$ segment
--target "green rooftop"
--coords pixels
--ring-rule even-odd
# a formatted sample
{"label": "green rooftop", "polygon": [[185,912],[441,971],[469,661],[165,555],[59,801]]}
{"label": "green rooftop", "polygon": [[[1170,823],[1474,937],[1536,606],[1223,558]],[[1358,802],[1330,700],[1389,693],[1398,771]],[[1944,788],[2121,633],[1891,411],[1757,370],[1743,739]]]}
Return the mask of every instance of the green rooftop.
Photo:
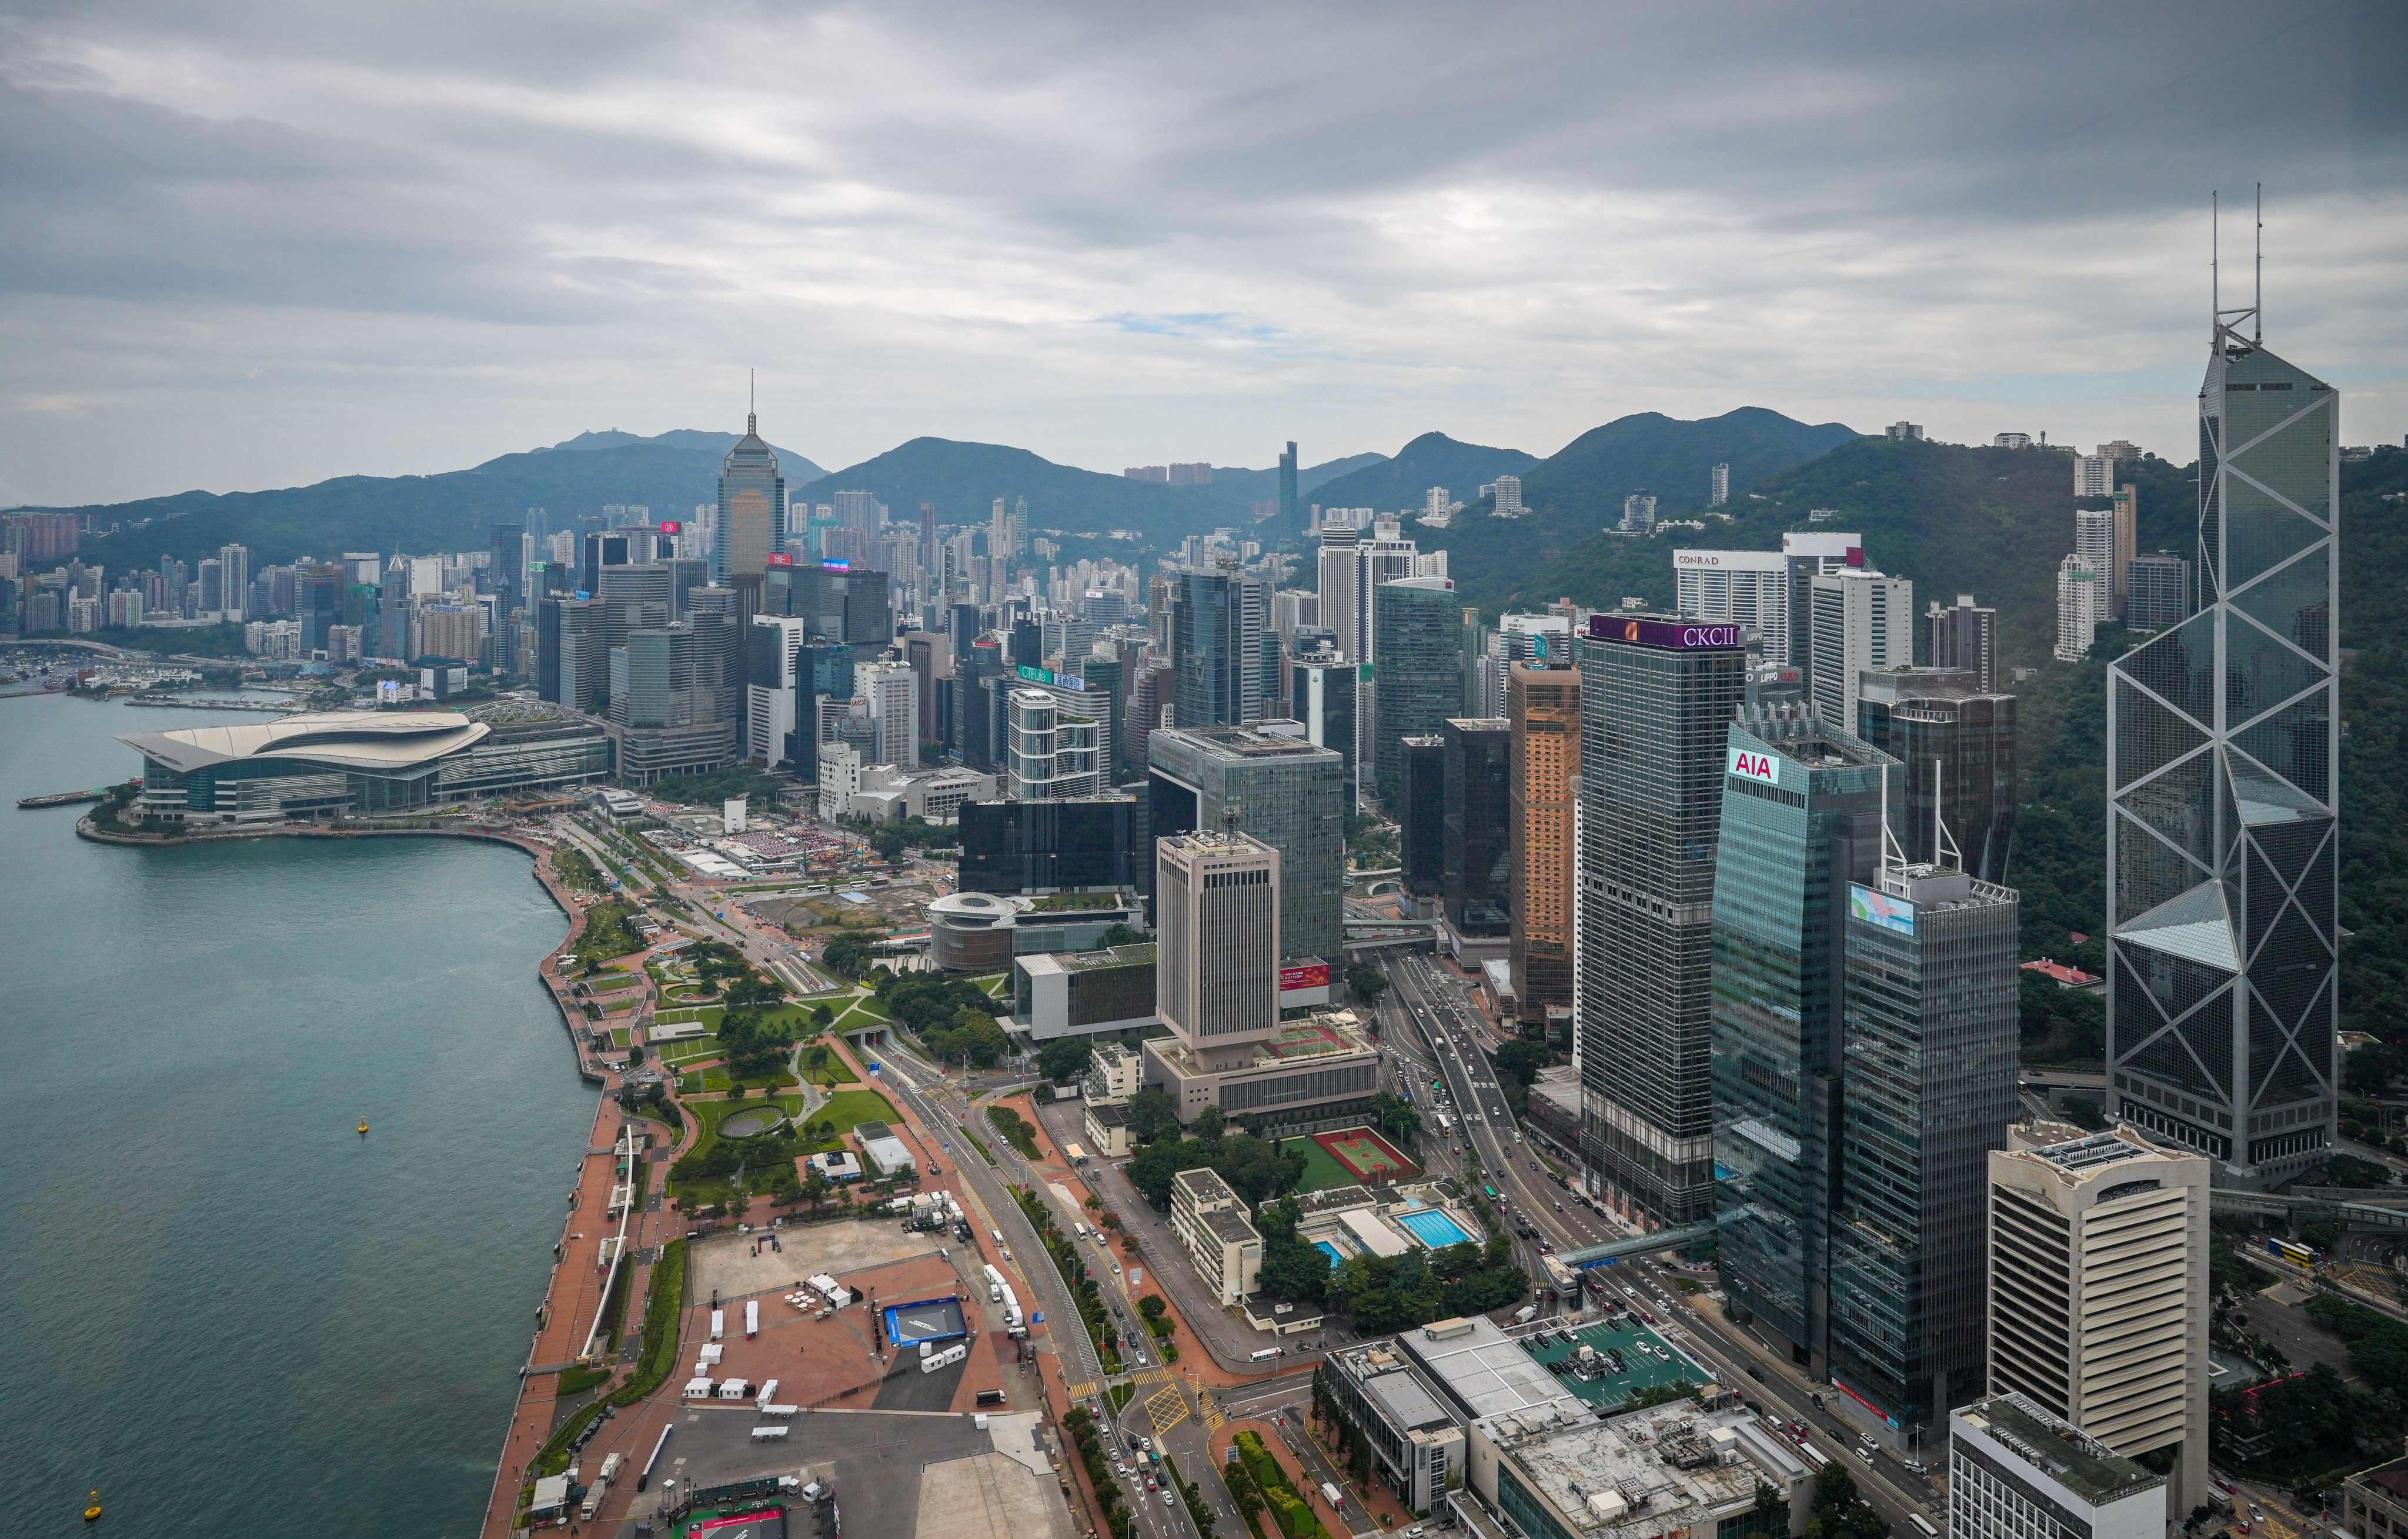
{"label": "green rooftop", "polygon": [[2029,1460],[2036,1468],[2094,1505],[2102,1505],[2163,1483],[2164,1477],[2118,1454],[2019,1395],[2009,1394],[1956,1412],[1988,1431],[1990,1435]]}

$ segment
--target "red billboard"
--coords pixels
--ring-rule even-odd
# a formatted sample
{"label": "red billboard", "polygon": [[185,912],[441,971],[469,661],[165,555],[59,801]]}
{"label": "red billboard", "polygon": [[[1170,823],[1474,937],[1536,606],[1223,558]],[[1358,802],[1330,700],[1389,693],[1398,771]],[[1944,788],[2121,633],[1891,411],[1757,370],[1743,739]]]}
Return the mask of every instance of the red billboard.
{"label": "red billboard", "polygon": [[1328,988],[1330,982],[1330,968],[1326,962],[1307,965],[1283,968],[1280,976],[1280,989],[1283,993],[1305,989]]}
{"label": "red billboard", "polygon": [[784,568],[791,568],[794,564],[793,554],[786,553],[776,553],[766,556],[765,561],[767,566]]}

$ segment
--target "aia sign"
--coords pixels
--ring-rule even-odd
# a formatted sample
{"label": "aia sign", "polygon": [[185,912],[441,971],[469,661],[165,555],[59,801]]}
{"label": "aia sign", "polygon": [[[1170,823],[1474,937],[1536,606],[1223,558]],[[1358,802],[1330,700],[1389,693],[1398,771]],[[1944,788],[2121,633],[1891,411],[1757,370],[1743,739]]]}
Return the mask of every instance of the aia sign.
{"label": "aia sign", "polygon": [[1735,748],[1730,753],[1729,774],[1777,785],[1779,780],[1777,765],[1769,754]]}

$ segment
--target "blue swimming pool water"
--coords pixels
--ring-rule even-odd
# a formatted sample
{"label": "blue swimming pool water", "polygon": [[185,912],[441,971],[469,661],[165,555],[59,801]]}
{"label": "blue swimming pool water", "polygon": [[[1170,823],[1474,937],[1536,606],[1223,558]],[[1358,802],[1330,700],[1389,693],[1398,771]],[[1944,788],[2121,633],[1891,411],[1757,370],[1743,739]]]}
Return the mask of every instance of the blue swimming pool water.
{"label": "blue swimming pool water", "polygon": [[1334,1268],[1340,1265],[1344,1259],[1340,1250],[1329,1241],[1315,1242],[1316,1248],[1326,1254],[1329,1259],[1329,1265]]}
{"label": "blue swimming pool water", "polygon": [[1471,1237],[1441,1211],[1435,1210],[1421,1210],[1392,1215],[1396,1221],[1432,1249],[1469,1242]]}

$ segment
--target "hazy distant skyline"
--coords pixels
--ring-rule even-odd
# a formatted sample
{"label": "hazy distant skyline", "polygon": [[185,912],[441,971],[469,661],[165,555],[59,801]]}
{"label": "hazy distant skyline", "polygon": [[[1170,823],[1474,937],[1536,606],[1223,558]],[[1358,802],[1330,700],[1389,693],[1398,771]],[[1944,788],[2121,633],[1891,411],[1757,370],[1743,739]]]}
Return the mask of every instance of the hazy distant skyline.
{"label": "hazy distant skyline", "polygon": [[1698,418],[1750,404],[1872,432],[1902,416],[1961,442],[2012,428],[2086,447],[2118,436],[2187,461],[2208,311],[2207,193],[2225,189],[2226,302],[2249,289],[2250,184],[2266,181],[2268,342],[2342,388],[2347,442],[2397,441],[2408,426],[2408,7],[2364,0],[2280,9],[2250,5],[1225,7],[352,6],[0,3],[0,502],[74,503],[450,469],[597,428],[740,430],[749,367],[767,435],[836,469],[921,434],[1009,443],[1091,469],[1192,459],[1265,467],[1291,437],[1310,464],[1439,431],[1545,455],[1593,425],[1639,410]]}

